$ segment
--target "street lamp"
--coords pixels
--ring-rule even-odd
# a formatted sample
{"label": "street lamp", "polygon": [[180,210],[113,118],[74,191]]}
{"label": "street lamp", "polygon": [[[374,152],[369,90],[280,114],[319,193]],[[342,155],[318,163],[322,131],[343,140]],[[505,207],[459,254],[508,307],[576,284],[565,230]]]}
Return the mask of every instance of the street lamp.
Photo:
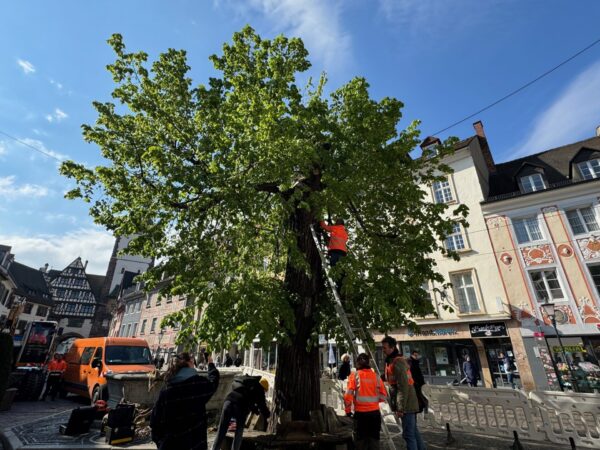
{"label": "street lamp", "polygon": [[563,358],[568,367],[569,375],[571,379],[571,384],[574,391],[577,392],[577,383],[575,378],[573,369],[571,363],[567,357],[566,352],[559,333],[557,327],[556,319],[555,314],[555,307],[554,303],[548,302],[541,305],[541,307],[551,321],[553,327],[555,331],[559,344]]}

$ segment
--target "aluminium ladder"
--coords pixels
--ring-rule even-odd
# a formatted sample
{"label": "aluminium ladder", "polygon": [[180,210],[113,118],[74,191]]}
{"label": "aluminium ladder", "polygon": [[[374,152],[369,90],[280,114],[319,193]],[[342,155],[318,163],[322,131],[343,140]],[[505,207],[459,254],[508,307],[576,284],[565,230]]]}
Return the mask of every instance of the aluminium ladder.
{"label": "aluminium ladder", "polygon": [[[363,327],[359,326],[355,327],[352,326],[343,306],[335,281],[330,277],[330,265],[313,225],[310,225],[311,233],[317,249],[319,253],[326,277],[334,297],[334,307],[341,321],[346,333],[348,339],[354,351],[355,358],[360,352],[358,340],[363,348],[364,352],[368,355],[373,364],[372,365],[378,377],[381,379],[381,374],[373,353],[368,343],[368,337]],[[397,417],[393,411],[390,413],[382,411],[382,429],[384,436],[384,440],[390,450],[396,450],[393,438],[402,433],[392,433],[388,428],[385,417],[389,416],[393,416],[396,424],[398,425]],[[356,311],[350,303],[352,316],[356,316]]]}

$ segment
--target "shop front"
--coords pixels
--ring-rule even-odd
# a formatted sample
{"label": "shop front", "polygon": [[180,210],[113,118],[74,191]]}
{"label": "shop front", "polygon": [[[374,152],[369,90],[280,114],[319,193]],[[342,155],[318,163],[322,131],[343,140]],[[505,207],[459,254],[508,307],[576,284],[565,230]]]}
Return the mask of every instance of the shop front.
{"label": "shop front", "polygon": [[[496,322],[450,323],[431,325],[423,325],[414,330],[406,328],[390,333],[398,341],[400,350],[406,355],[410,355],[413,350],[417,350],[421,356],[421,368],[427,383],[441,385],[466,383],[462,365],[468,355],[481,376],[477,386],[492,387],[509,387],[507,375],[502,369],[500,353],[503,353],[516,362],[513,346],[506,322],[498,321]],[[378,346],[376,353],[379,365],[383,368],[383,356],[379,342],[384,336],[376,333],[374,337]],[[516,385],[520,384],[518,370],[515,374]]]}
{"label": "shop front", "polygon": [[562,384],[565,389],[574,390],[578,392],[600,392],[600,336],[561,337],[562,346],[556,337],[549,336],[545,339],[552,354],[557,372]]}

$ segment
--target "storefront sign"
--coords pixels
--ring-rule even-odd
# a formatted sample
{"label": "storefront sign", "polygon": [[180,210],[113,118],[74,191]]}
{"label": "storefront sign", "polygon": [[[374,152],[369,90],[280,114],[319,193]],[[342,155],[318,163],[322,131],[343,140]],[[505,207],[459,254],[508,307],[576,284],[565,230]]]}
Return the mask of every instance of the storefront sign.
{"label": "storefront sign", "polygon": [[413,336],[418,337],[443,336],[450,336],[457,335],[458,331],[454,328],[439,328],[435,329],[423,329],[413,330],[409,329],[407,332],[408,336],[413,337]]}
{"label": "storefront sign", "polygon": [[[585,352],[585,349],[580,345],[568,345],[564,346],[564,352],[573,353],[581,353]],[[560,346],[553,346],[552,349],[554,353],[561,353],[563,350]]]}
{"label": "storefront sign", "polygon": [[471,337],[476,338],[499,337],[507,337],[507,330],[504,322],[490,322],[492,323],[474,324],[469,325]]}

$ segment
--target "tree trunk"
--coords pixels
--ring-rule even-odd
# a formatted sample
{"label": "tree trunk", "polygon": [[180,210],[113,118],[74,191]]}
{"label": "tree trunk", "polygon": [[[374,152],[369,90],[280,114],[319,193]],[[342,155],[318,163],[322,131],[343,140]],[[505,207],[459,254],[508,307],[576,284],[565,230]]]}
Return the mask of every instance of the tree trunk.
{"label": "tree trunk", "polygon": [[321,273],[322,268],[319,254],[311,235],[310,226],[314,221],[314,216],[304,209],[296,209],[290,218],[289,225],[296,235],[298,248],[305,257],[309,270],[293,267],[288,261],[285,277],[286,288],[293,298],[298,298],[294,303],[295,323],[295,332],[291,338],[291,343],[280,345],[275,383],[277,411],[291,410],[293,420],[308,420],[310,411],[318,408],[320,403],[320,375],[318,346],[310,345],[311,335],[315,329],[314,313],[316,304],[323,288]]}

